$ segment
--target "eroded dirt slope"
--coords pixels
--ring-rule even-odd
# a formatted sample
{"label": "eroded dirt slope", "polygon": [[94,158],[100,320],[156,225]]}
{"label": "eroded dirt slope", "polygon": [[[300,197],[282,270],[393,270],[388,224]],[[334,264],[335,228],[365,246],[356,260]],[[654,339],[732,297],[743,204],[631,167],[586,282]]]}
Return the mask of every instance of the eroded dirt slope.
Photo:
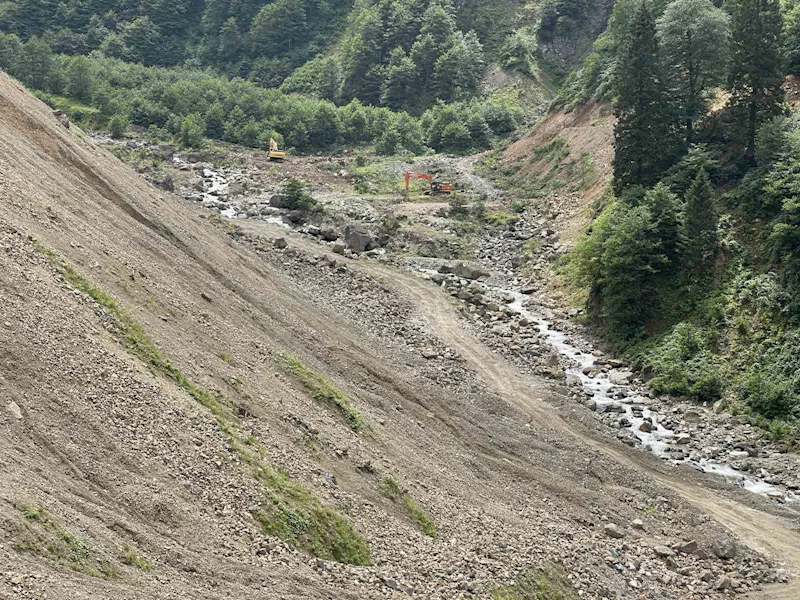
{"label": "eroded dirt slope", "polygon": [[[541,381],[498,368],[484,360],[489,351],[440,326],[425,294],[448,306],[429,281],[411,285],[388,270],[335,263],[293,236],[287,251],[273,248],[274,228],[243,230],[157,191],[75,129],[68,129],[12,80],[0,76],[0,430],[0,597],[30,598],[432,598],[485,597],[524,570],[561,562],[584,597],[711,598],[746,590],[777,577],[768,564],[651,474],[562,428],[542,398],[557,393]],[[318,523],[293,505],[336,512],[341,544],[353,544],[356,535],[370,551],[369,564],[357,566],[330,560],[330,548],[300,550]],[[327,376],[365,423],[357,431],[337,407],[314,399],[287,369],[287,357],[295,357],[313,373]],[[699,552],[668,550],[686,541],[697,541]],[[385,478],[391,478],[405,494],[393,497]],[[266,511],[266,531],[255,517]],[[279,516],[284,535],[274,535]],[[433,346],[435,359],[421,355]]]}

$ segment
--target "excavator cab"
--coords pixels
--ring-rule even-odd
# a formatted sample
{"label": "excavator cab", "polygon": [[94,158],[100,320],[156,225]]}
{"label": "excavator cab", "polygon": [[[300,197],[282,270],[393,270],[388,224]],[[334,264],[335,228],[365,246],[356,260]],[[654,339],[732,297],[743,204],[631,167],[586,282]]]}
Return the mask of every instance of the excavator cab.
{"label": "excavator cab", "polygon": [[410,180],[413,179],[419,179],[428,181],[430,185],[430,190],[426,194],[430,195],[449,194],[453,192],[454,188],[453,184],[448,182],[443,182],[433,178],[430,174],[424,173],[419,173],[405,172],[405,195],[408,195]]}
{"label": "excavator cab", "polygon": [[285,152],[279,150],[278,143],[272,138],[270,138],[269,144],[268,159],[271,161],[283,161],[286,156]]}

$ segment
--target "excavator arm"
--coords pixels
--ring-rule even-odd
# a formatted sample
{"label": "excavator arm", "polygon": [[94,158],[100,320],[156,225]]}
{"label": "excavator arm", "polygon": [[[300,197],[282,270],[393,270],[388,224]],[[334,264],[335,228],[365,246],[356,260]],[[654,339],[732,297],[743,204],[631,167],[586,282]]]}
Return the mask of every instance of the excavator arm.
{"label": "excavator arm", "polygon": [[432,183],[433,179],[431,175],[424,173],[419,173],[405,172],[405,189],[406,193],[408,193],[410,181],[412,179],[419,179],[426,180],[430,183]]}

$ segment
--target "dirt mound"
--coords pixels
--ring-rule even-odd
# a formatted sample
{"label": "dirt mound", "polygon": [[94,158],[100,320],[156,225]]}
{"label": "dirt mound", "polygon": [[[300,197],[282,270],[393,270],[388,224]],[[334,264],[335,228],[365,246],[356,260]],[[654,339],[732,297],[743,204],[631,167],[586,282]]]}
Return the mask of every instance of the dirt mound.
{"label": "dirt mound", "polygon": [[[27,598],[428,598],[485,597],[520,573],[562,563],[583,597],[697,598],[673,572],[679,567],[693,583],[706,569],[716,577],[743,569],[758,573],[739,590],[771,574],[758,557],[741,548],[734,562],[687,554],[665,559],[651,548],[693,538],[706,549],[724,532],[654,480],[555,426],[561,417],[541,398],[559,396],[547,382],[522,377],[460,329],[447,297],[430,283],[394,273],[389,267],[348,262],[293,234],[285,250],[271,243],[280,230],[261,221],[239,225],[210,215],[191,203],[158,192],[74,127],[66,129],[51,111],[6,77],[0,79],[0,338],[0,596]],[[712,582],[697,583],[705,597],[716,597]]]}

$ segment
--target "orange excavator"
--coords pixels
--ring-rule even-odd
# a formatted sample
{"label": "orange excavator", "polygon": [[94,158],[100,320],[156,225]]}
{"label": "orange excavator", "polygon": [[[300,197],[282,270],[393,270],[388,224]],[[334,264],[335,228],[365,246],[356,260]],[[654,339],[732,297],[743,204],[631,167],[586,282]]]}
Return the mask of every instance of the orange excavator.
{"label": "orange excavator", "polygon": [[430,184],[430,191],[425,193],[432,195],[445,194],[450,194],[454,189],[454,185],[448,182],[443,182],[433,178],[430,174],[424,173],[419,173],[405,172],[405,194],[408,195],[410,180],[413,179],[419,179],[428,181]]}

